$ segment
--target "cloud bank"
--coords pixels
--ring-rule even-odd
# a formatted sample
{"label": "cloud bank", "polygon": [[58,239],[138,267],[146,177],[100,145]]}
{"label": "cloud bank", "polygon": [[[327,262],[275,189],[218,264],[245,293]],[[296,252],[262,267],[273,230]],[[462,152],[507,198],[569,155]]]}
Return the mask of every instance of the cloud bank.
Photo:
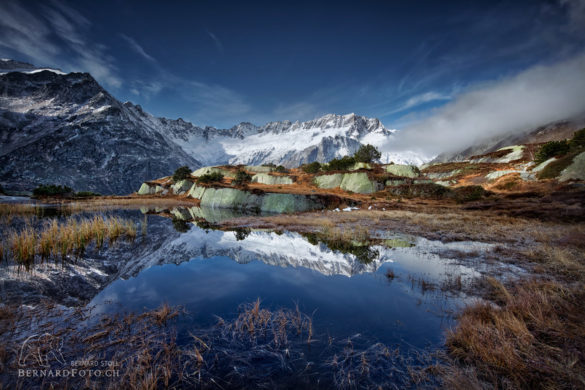
{"label": "cloud bank", "polygon": [[434,112],[427,118],[405,127],[386,148],[390,150],[416,150],[429,157],[445,152],[455,152],[475,143],[499,135],[516,133],[534,128],[548,123],[572,118],[585,113],[585,54],[581,54],[567,60],[549,65],[537,65],[514,76],[478,86],[463,93],[447,104]]}

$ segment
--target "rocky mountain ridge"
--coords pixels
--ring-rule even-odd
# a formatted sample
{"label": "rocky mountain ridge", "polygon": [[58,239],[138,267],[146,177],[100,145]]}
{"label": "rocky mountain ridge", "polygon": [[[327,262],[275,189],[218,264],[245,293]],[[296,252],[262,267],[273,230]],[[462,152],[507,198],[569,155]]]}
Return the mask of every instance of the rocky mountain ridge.
{"label": "rocky mountain ridge", "polygon": [[[194,169],[203,165],[232,164],[256,164],[273,163],[290,167],[314,161],[324,162],[355,152],[361,144],[370,143],[378,146],[388,141],[396,130],[386,129],[378,119],[365,118],[354,114],[344,115],[331,114],[306,122],[271,122],[261,126],[243,122],[229,129],[196,126],[180,118],[176,120],[155,117],[133,103],[122,103],[109,94],[89,73],[69,73],[10,60],[0,60],[0,185],[11,191],[29,191],[40,184],[59,183],[80,190],[120,194],[132,192],[138,184],[145,180],[170,174],[179,166],[187,165]],[[384,155],[383,159],[401,161],[401,156]]]}

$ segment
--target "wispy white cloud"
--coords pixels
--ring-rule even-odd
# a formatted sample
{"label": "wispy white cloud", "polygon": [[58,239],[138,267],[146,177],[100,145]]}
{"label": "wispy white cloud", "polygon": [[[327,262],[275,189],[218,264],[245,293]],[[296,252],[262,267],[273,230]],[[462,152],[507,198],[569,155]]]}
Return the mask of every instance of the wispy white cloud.
{"label": "wispy white cloud", "polygon": [[412,97],[408,99],[402,104],[396,108],[388,112],[381,114],[381,116],[389,115],[405,111],[412,108],[428,103],[435,101],[447,101],[452,98],[452,94],[447,94],[441,93],[434,91],[429,91]]}
{"label": "wispy white cloud", "polygon": [[126,35],[121,33],[120,36],[122,38],[126,41],[133,50],[144,58],[154,63],[157,63],[157,60],[146,52],[142,46],[136,42],[136,40]]}
{"label": "wispy white cloud", "polygon": [[207,30],[206,31],[207,35],[211,38],[220,54],[224,54],[224,47],[222,41],[213,33]]}
{"label": "wispy white cloud", "polygon": [[459,150],[480,141],[499,135],[520,132],[548,123],[572,118],[585,112],[585,53],[563,61],[552,64],[534,66],[513,76],[489,83],[485,83],[463,93],[425,119],[405,127],[393,141],[391,146],[394,150],[418,148],[427,155]]}
{"label": "wispy white cloud", "polygon": [[91,25],[90,21],[73,8],[58,2],[51,2],[39,8],[39,12],[33,13],[15,1],[8,0],[0,3],[0,46],[14,53],[25,57],[36,65],[57,67],[75,71],[88,71],[99,81],[111,87],[120,87],[122,82],[117,73],[113,58],[108,55],[108,51],[105,46],[93,43],[87,36]]}
{"label": "wispy white cloud", "polygon": [[306,102],[298,102],[293,104],[280,104],[274,109],[273,114],[273,118],[283,118],[280,120],[306,120],[326,113],[320,110],[314,103]]}

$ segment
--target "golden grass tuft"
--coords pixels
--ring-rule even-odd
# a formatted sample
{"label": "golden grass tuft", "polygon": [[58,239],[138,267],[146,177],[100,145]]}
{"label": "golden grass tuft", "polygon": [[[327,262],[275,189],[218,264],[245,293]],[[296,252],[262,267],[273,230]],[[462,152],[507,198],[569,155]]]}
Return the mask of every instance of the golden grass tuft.
{"label": "golden grass tuft", "polygon": [[492,293],[502,303],[500,307],[484,302],[475,304],[464,309],[456,328],[448,334],[447,343],[450,355],[463,365],[474,367],[476,375],[484,382],[495,388],[579,388],[583,386],[583,378],[582,374],[585,370],[585,360],[582,355],[585,345],[585,309],[582,304],[585,294],[582,286],[568,287],[555,282],[538,280],[522,281],[507,289],[496,281],[487,282],[492,286]]}
{"label": "golden grass tuft", "polygon": [[119,238],[123,237],[129,240],[134,240],[137,235],[137,227],[133,221],[114,217],[107,217],[95,216],[90,219],[85,218],[79,219],[71,217],[60,223],[55,219],[45,224],[37,231],[28,225],[20,231],[12,230],[7,235],[9,251],[4,250],[5,243],[0,242],[2,249],[0,259],[7,260],[11,257],[19,266],[24,266],[26,270],[30,270],[38,256],[41,263],[51,259],[60,259],[64,261],[69,255],[74,255],[78,258],[84,255],[86,248],[95,241],[96,248],[100,249],[103,245],[106,238],[112,246]]}

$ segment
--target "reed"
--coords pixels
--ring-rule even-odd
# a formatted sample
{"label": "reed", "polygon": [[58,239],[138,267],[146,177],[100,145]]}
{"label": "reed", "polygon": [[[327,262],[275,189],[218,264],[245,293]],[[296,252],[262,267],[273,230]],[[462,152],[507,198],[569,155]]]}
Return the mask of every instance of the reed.
{"label": "reed", "polygon": [[16,263],[23,266],[28,270],[34,262],[35,255],[36,235],[33,229],[29,227],[27,227],[20,232],[11,232],[9,237],[12,255]]}
{"label": "reed", "polygon": [[6,260],[10,257],[20,266],[24,266],[28,271],[34,263],[37,256],[42,263],[51,259],[65,261],[68,256],[74,255],[78,258],[83,256],[88,246],[95,242],[96,249],[102,248],[107,237],[110,245],[114,244],[121,236],[132,242],[137,236],[137,226],[133,221],[115,217],[107,217],[95,216],[91,219],[79,219],[71,217],[60,223],[56,220],[46,223],[37,231],[29,226],[19,231],[14,230],[8,233],[9,250],[5,250],[5,244],[1,243],[0,261]]}

